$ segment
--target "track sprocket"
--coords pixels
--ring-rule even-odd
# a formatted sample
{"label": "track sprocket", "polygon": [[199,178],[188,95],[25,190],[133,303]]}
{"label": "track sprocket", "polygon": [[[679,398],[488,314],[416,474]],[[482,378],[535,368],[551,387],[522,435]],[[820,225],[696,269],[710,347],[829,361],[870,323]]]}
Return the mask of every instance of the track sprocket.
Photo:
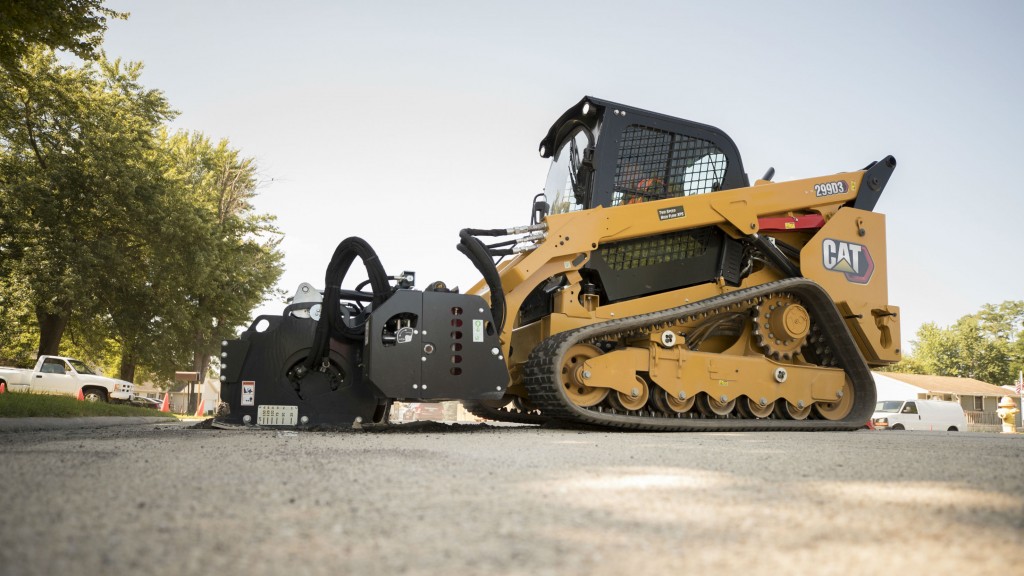
{"label": "track sprocket", "polygon": [[766,355],[777,360],[791,360],[804,346],[811,331],[811,323],[810,314],[795,296],[785,293],[769,295],[761,300],[754,309],[754,335],[758,344]]}

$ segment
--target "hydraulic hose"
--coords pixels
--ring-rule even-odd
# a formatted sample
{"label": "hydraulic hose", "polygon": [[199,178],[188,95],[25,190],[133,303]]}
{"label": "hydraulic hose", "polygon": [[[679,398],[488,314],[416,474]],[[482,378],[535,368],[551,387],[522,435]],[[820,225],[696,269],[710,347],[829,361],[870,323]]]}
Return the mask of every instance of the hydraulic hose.
{"label": "hydraulic hose", "polygon": [[320,319],[317,325],[311,352],[305,363],[306,370],[313,370],[329,354],[329,337],[361,341],[365,330],[365,324],[361,322],[353,326],[344,322],[341,309],[341,286],[354,259],[358,256],[365,266],[372,290],[372,309],[378,308],[392,293],[388,277],[374,250],[367,242],[357,237],[348,237],[337,246],[325,275],[325,288]]}
{"label": "hydraulic hose", "polygon": [[472,234],[479,231],[464,228],[460,233],[460,242],[457,246],[458,250],[467,256],[481,274],[488,287],[490,294],[490,308],[498,333],[502,331],[505,319],[506,303],[499,273],[486,246]]}
{"label": "hydraulic hose", "polygon": [[758,248],[761,252],[785,277],[796,278],[801,276],[799,267],[790,260],[767,236],[761,235],[755,233],[747,237],[754,246]]}

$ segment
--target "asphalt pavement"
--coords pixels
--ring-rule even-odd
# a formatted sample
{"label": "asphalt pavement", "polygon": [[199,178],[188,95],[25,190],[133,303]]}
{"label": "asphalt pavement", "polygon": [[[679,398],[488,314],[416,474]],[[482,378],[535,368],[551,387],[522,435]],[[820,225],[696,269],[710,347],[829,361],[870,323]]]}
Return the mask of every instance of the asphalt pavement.
{"label": "asphalt pavement", "polygon": [[674,434],[605,432],[480,425],[405,424],[374,431],[215,430],[196,423],[121,421],[115,422],[0,424],[0,571],[4,574],[332,574],[480,574],[533,576],[573,574],[950,574],[1020,574],[1024,540],[1024,436],[949,432],[731,433]]}

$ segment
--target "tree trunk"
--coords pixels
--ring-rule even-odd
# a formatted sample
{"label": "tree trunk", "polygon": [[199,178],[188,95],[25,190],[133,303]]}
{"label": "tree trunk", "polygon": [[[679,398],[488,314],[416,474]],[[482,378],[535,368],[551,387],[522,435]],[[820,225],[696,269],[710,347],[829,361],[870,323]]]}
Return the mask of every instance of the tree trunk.
{"label": "tree trunk", "polygon": [[123,353],[121,359],[119,370],[119,378],[129,382],[134,382],[134,377],[137,365],[136,361],[133,354],[129,354]]}
{"label": "tree trunk", "polygon": [[59,355],[60,343],[64,332],[68,323],[68,316],[46,312],[42,308],[37,307],[36,312],[37,320],[39,324],[40,334],[38,355]]}
{"label": "tree trunk", "polygon": [[209,356],[205,351],[205,347],[201,341],[197,340],[195,343],[193,354],[193,370],[199,374],[199,379],[200,383],[204,381],[209,365],[210,360]]}

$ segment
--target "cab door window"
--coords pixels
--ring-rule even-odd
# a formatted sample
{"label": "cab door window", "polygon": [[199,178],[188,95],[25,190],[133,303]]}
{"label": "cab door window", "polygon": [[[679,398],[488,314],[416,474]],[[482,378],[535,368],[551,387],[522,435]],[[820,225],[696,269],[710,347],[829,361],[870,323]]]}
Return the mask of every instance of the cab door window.
{"label": "cab door window", "polygon": [[45,360],[40,370],[42,373],[55,374],[59,374],[63,375],[67,374],[67,369],[63,360],[49,358]]}
{"label": "cab door window", "polygon": [[630,204],[672,197],[686,196],[716,191],[721,189],[727,166],[726,155],[711,142],[702,139],[639,125],[631,125],[624,130],[619,147],[613,191],[612,205]]}

